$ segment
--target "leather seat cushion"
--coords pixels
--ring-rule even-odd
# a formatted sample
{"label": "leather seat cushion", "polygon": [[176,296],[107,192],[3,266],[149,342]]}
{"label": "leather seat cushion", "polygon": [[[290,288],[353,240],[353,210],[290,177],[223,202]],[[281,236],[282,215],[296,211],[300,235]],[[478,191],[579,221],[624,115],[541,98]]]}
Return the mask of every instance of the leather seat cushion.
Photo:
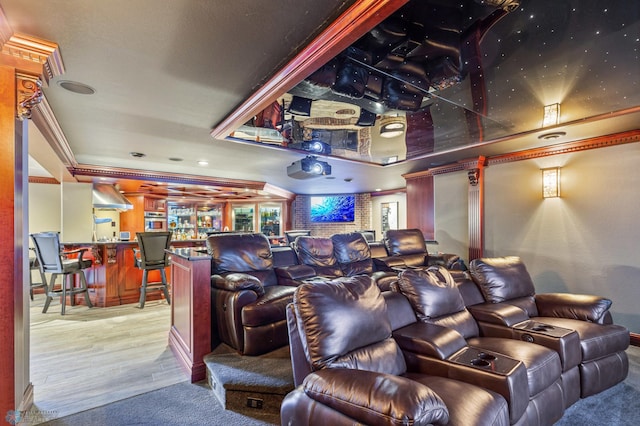
{"label": "leather seat cushion", "polygon": [[242,310],[242,322],[244,326],[252,327],[269,324],[286,319],[286,305],[292,302],[294,292],[297,287],[281,286],[268,286],[264,288],[265,294],[256,301],[245,306]]}
{"label": "leather seat cushion", "polygon": [[523,362],[527,370],[527,374],[529,386],[529,394],[531,397],[536,395],[550,386],[561,376],[562,369],[559,355],[554,351],[543,346],[517,340],[487,337],[472,338],[467,340],[468,345],[475,347],[493,351],[521,361]]}
{"label": "leather seat cushion", "polygon": [[534,320],[543,323],[559,327],[575,330],[579,335],[582,354],[582,363],[604,357],[627,349],[630,341],[629,332],[625,327],[612,324],[598,324],[580,320],[551,317],[535,317]]}
{"label": "leather seat cushion", "polygon": [[449,425],[485,425],[490,426],[509,425],[509,412],[506,400],[501,396],[495,393],[470,384],[446,378],[415,373],[407,373],[405,377],[423,384],[430,388],[443,400],[449,411]]}

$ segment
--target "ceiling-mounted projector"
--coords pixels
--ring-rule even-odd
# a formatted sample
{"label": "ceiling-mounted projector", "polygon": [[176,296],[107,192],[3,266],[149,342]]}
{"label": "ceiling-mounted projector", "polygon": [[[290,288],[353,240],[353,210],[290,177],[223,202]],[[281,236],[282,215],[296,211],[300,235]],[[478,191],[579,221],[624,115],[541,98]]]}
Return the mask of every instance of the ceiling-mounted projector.
{"label": "ceiling-mounted projector", "polygon": [[289,166],[287,168],[287,173],[289,177],[297,179],[305,179],[317,177],[322,175],[327,176],[331,174],[331,166],[326,162],[318,160],[315,156],[308,156],[300,160],[294,162]]}

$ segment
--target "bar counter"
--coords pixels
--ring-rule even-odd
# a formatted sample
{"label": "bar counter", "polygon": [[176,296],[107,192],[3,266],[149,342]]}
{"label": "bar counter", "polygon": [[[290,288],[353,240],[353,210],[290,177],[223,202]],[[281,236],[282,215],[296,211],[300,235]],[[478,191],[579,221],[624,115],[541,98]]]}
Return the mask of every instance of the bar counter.
{"label": "bar counter", "polygon": [[[138,247],[137,241],[108,241],[87,243],[77,242],[62,242],[65,251],[83,247],[90,248],[83,254],[83,259],[93,259],[93,266],[85,271],[91,302],[95,307],[106,307],[124,304],[135,303],[139,301],[142,278],[142,271],[135,267],[133,249]],[[206,241],[202,239],[193,239],[189,240],[174,240],[171,244],[172,248],[176,249],[204,247]],[[160,271],[149,271],[149,282],[160,281]],[[156,300],[162,298],[162,293],[148,293],[147,300]],[[167,279],[171,283],[171,271],[167,267]],[[83,303],[83,297],[76,297],[76,303]]]}

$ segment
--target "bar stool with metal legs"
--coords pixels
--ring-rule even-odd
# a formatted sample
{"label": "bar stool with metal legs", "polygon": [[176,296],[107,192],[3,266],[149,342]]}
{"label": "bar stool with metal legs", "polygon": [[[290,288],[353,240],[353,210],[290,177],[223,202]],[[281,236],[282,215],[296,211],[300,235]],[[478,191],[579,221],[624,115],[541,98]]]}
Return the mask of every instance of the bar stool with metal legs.
{"label": "bar stool with metal legs", "polygon": [[[71,300],[71,305],[75,305],[75,295],[80,293],[84,295],[86,305],[91,309],[92,305],[89,297],[87,284],[84,270],[92,266],[92,260],[83,259],[83,254],[89,249],[85,248],[62,252],[60,244],[58,232],[43,232],[31,234],[41,274],[51,273],[51,278],[46,291],[47,296],[45,302],[42,313],[45,313],[54,297],[61,297],[61,315],[65,314],[66,299],[68,295]],[[63,280],[59,289],[55,288],[56,279],[58,275],[63,275]],[[74,287],[73,276],[78,275],[80,279],[80,287]],[[78,254],[77,258],[66,258],[67,255]]]}
{"label": "bar stool with metal legs", "polygon": [[[34,289],[39,288],[43,288],[46,295],[48,292],[48,288],[45,274],[40,270],[40,264],[36,256],[32,257],[30,255],[29,260],[29,272],[30,294],[30,298],[32,302],[34,299]],[[40,275],[40,281],[35,283],[32,275],[34,270],[38,270]],[[29,249],[35,252],[34,248],[30,247]]]}
{"label": "bar stool with metal legs", "polygon": [[[139,249],[133,249],[135,266],[143,270],[142,284],[140,291],[139,307],[144,308],[147,293],[151,291],[163,291],[166,300],[170,305],[170,298],[165,270],[169,263],[169,256],[166,251],[170,246],[172,232],[148,232],[136,233]],[[148,283],[148,272],[151,270],[159,270],[161,275],[161,281]]]}

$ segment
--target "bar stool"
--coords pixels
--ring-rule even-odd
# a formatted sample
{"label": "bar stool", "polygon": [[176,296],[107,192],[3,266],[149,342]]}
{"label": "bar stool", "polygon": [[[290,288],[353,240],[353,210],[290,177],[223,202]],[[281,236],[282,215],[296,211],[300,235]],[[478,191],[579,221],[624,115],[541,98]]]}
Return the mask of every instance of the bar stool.
{"label": "bar stool", "polygon": [[[166,300],[170,305],[170,298],[166,276],[165,267],[169,265],[169,256],[166,250],[170,247],[172,231],[167,232],[146,232],[136,233],[139,249],[133,248],[135,266],[143,270],[142,283],[140,293],[139,308],[144,308],[147,292],[152,291],[163,291]],[[148,272],[151,270],[159,270],[161,275],[161,281],[148,283]]]}
{"label": "bar stool", "polygon": [[[62,297],[61,310],[61,315],[65,314],[66,299],[67,295],[70,296],[71,304],[75,306],[75,295],[80,293],[84,295],[86,305],[90,308],[92,307],[88,292],[88,288],[85,275],[84,270],[92,266],[92,260],[82,259],[83,255],[89,248],[81,248],[69,251],[62,251],[59,240],[59,234],[56,232],[43,232],[39,233],[30,234],[34,245],[37,260],[39,264],[40,272],[43,277],[45,273],[51,273],[51,279],[46,289],[46,298],[42,313],[45,313],[54,297]],[[63,275],[63,280],[60,289],[55,289],[55,282],[58,275]],[[73,275],[78,275],[80,279],[80,287],[74,287],[73,280]],[[76,253],[79,257],[70,259],[65,257]]]}
{"label": "bar stool", "polygon": [[[34,299],[34,288],[43,288],[45,295],[48,291],[48,288],[45,274],[40,271],[40,264],[36,256],[32,257],[30,255],[29,260],[29,271],[30,293],[30,298],[32,302]],[[34,282],[32,273],[34,270],[38,270],[40,275],[40,282]],[[28,248],[35,253],[35,249],[32,247]]]}

